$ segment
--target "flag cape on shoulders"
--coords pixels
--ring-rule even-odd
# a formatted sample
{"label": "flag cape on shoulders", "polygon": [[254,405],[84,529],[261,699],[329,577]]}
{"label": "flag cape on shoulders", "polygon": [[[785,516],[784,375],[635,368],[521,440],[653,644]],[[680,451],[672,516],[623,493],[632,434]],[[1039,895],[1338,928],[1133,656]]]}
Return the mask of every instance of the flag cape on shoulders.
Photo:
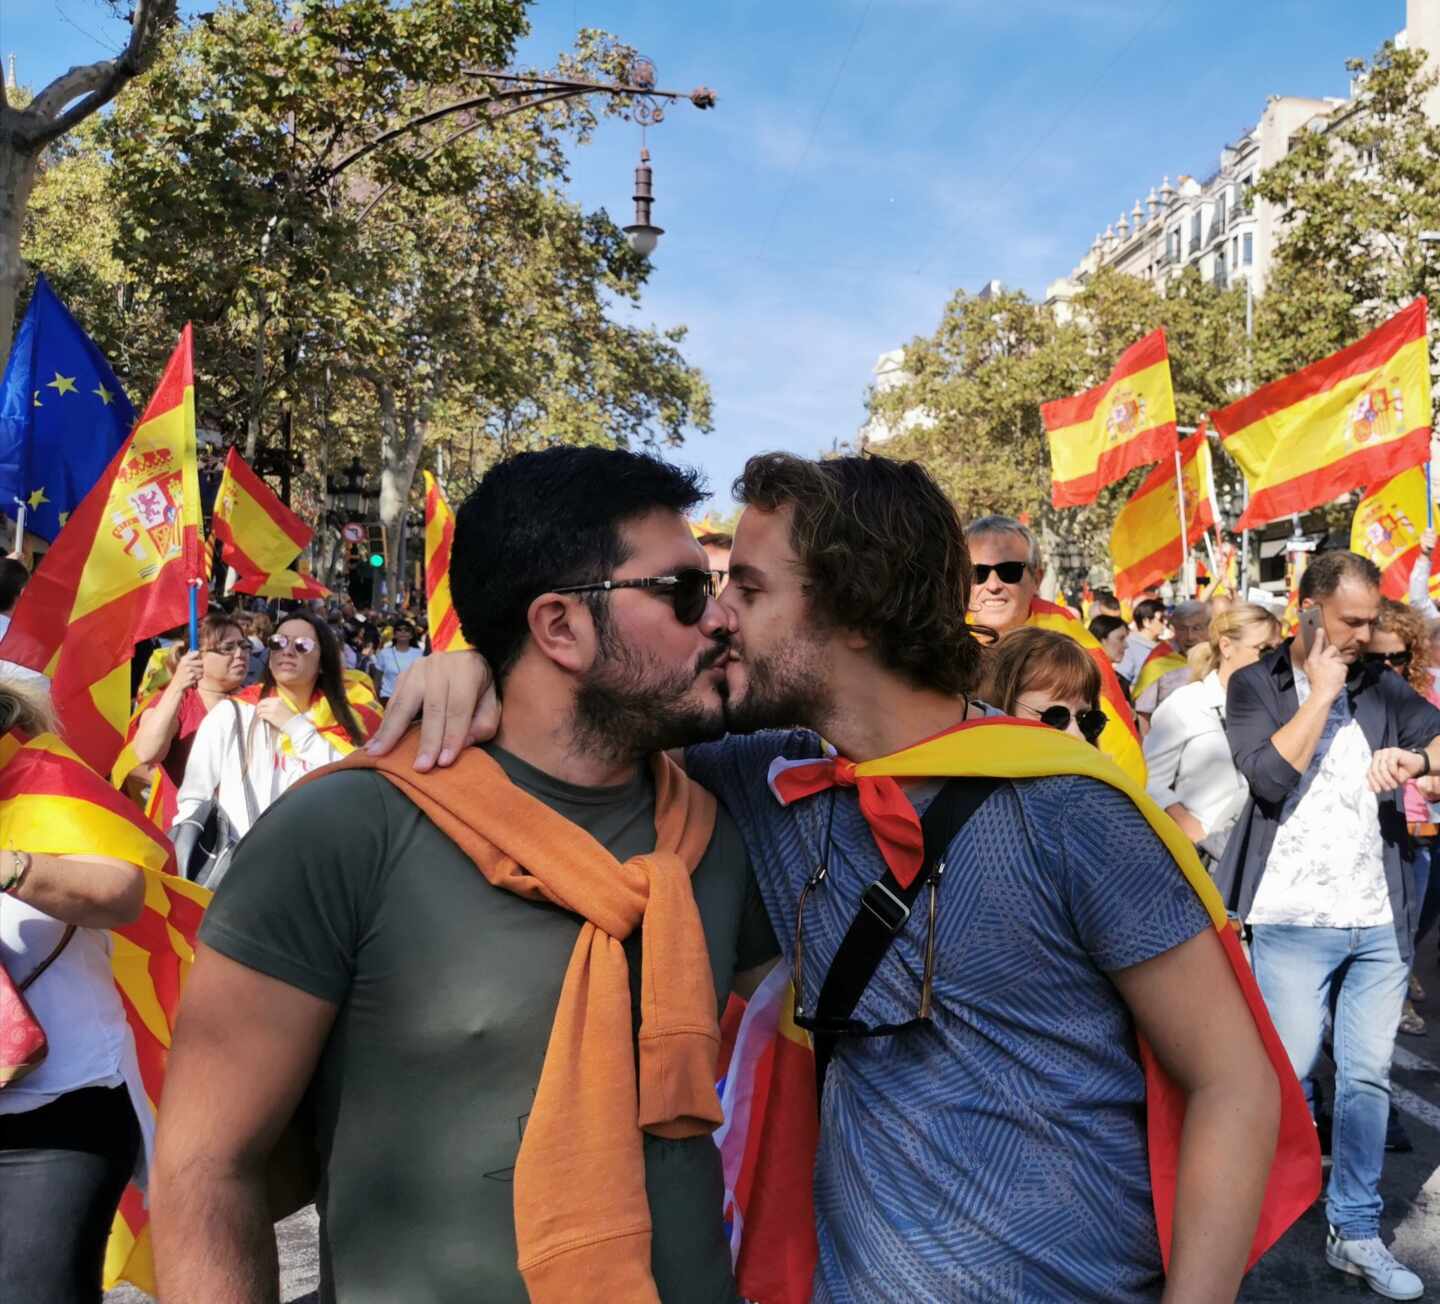
{"label": "flag cape on shoulders", "polygon": [[425,579],[428,627],[432,652],[469,650],[471,646],[461,633],[458,615],[454,609],[449,571],[455,532],[455,517],[436,479],[429,471],[425,471]]}
{"label": "flag cape on shoulders", "polygon": [[1184,668],[1189,664],[1186,657],[1178,652],[1169,641],[1161,640],[1152,650],[1143,663],[1132,687],[1133,696],[1137,699],[1152,685],[1167,674],[1174,670]]}
{"label": "flag cape on shoulders", "polygon": [[[365,739],[373,737],[383,718],[383,709],[374,692],[373,682],[363,672],[348,669],[344,672],[347,700]],[[328,701],[317,687],[308,705],[302,712],[335,749],[343,755],[353,752],[357,746],[332,710]],[[262,698],[262,684],[256,682],[234,695],[235,700],[255,704]],[[289,738],[281,735],[281,749],[290,750]],[[302,709],[284,691],[280,690],[292,707]]]}
{"label": "flag cape on shoulders", "polygon": [[[1320,1191],[1319,1139],[1302,1093],[1218,894],[1190,842],[1142,789],[1096,749],[1036,722],[991,718],[969,722],[893,755],[855,764],[855,776],[924,779],[975,777],[1022,780],[1073,774],[1102,781],[1128,797],[1164,844],[1180,873],[1204,905],[1278,1079],[1282,1109],[1277,1145],[1247,1265],[1253,1265],[1313,1203]],[[1154,1214],[1164,1262],[1169,1263],[1185,1099],[1144,1040],[1137,1036],[1146,1086],[1146,1132]],[[758,1115],[774,1135],[808,1137],[816,1131],[812,1054],[808,1074],[790,1073],[780,1082],[755,1079],[771,1094],[766,1101],[743,1100],[721,1141],[729,1203],[736,1199],[746,1155],[756,1148],[740,1130]],[[797,1263],[814,1263],[814,1235],[781,1208],[763,1228],[750,1211],[741,1232],[736,1264],[747,1263],[746,1237],[760,1237],[747,1277],[738,1278],[742,1292],[775,1304],[800,1304],[809,1299],[807,1278],[802,1289],[756,1295],[757,1284],[793,1282]],[[762,1043],[768,1035],[771,1064],[780,1065],[781,1014],[787,975],[771,974],[744,1014],[726,1077],[726,1091],[758,1052],[744,1053],[746,1022],[754,1018]],[[789,1155],[787,1167],[808,1176],[813,1172],[814,1154]],[[780,1095],[787,1085],[804,1077],[811,1090]],[[780,1184],[787,1180],[783,1173],[768,1178]],[[733,1088],[755,1094],[754,1085]]]}
{"label": "flag cape on shoulders", "polygon": [[1100,671],[1102,683],[1101,708],[1107,718],[1107,726],[1100,736],[1100,750],[1107,755],[1136,783],[1142,785],[1146,782],[1147,770],[1132,710],[1112,664],[1100,644],[1083,624],[1067,609],[1036,597],[1032,601],[1027,625],[1065,634],[1085,649]]}
{"label": "flag cape on shoulders", "polygon": [[[144,907],[137,922],[110,931],[113,975],[133,1037],[148,1116],[141,1119],[142,1134],[151,1138],[182,984],[193,960],[199,923],[211,893],[174,875],[171,845],[138,810],[51,733],[26,741],[13,732],[0,739],[0,845],[55,855],[107,855],[139,865],[146,877]],[[149,1245],[148,1213],[142,1192],[132,1183],[122,1196],[103,1265],[106,1290],[122,1278],[153,1294],[155,1285]]]}
{"label": "flag cape on shoulders", "polygon": [[[1110,550],[1115,574],[1114,590],[1118,598],[1134,598],[1147,589],[1175,575],[1181,568],[1186,546],[1193,547],[1217,519],[1213,497],[1211,453],[1204,424],[1179,444],[1182,481],[1178,482],[1173,458],[1155,467],[1120,510],[1111,531]],[[1187,542],[1181,542],[1179,486],[1183,483]]]}
{"label": "flag cape on shoulders", "polygon": [[1093,503],[1099,491],[1137,467],[1171,458],[1177,444],[1176,415],[1165,334],[1161,328],[1126,349],[1103,384],[1074,397],[1041,404],[1041,414],[1051,453],[1053,506],[1060,507]]}
{"label": "flag cape on shoulders", "polygon": [[[1408,600],[1410,574],[1420,555],[1420,537],[1426,526],[1426,475],[1424,466],[1415,466],[1369,490],[1356,508],[1352,521],[1350,549],[1368,558],[1381,570],[1381,590],[1384,595],[1398,601]],[[1432,573],[1431,596],[1440,588],[1440,577]]]}
{"label": "flag cape on shoulders", "polygon": [[1426,299],[1420,297],[1361,340],[1210,415],[1226,449],[1240,465],[1250,487],[1251,499],[1236,528],[1241,531],[1326,503],[1364,484],[1376,485],[1429,457],[1432,421]]}

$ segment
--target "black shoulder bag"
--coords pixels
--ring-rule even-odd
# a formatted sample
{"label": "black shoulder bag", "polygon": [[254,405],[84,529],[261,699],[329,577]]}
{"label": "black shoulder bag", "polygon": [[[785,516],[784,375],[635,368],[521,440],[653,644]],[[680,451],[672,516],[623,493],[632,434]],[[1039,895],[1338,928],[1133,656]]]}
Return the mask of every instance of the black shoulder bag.
{"label": "black shoulder bag", "polygon": [[[888,869],[883,877],[871,883],[862,894],[860,908],[840,944],[821,987],[813,1014],[796,1008],[796,1023],[813,1033],[816,1062],[817,1094],[822,1093],[826,1072],[837,1041],[842,1037],[891,1035],[930,1021],[929,979],[935,941],[937,895],[946,867],[944,855],[955,837],[1001,781],[993,778],[970,777],[948,779],[921,817],[924,847],[922,868],[908,888],[902,887]],[[856,1006],[894,939],[909,921],[915,901],[928,889],[929,896],[926,977],[916,1017],[903,1023],[871,1026],[853,1018]],[[819,880],[813,877],[806,892]]]}

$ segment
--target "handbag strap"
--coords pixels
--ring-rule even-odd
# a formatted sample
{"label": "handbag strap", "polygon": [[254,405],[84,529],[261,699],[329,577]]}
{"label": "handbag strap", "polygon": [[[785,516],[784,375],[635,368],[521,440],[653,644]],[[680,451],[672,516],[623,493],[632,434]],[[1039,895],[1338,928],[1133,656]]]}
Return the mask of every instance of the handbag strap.
{"label": "handbag strap", "polygon": [[21,982],[16,985],[17,991],[23,993],[50,967],[65,949],[77,931],[77,926],[72,924],[67,926],[59,942],[44,960]]}
{"label": "handbag strap", "polygon": [[242,717],[238,703],[232,699],[234,714],[233,728],[237,747],[240,753],[242,787],[249,825],[253,827],[259,816],[258,802],[251,782],[248,769],[250,752],[248,739],[242,729]]}

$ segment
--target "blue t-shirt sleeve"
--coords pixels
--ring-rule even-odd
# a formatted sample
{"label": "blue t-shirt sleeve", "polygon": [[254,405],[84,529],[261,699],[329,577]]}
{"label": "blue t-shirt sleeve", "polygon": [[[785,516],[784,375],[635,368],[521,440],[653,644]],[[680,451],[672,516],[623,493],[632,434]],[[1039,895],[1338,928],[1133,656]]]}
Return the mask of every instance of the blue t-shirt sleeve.
{"label": "blue t-shirt sleeve", "polygon": [[817,754],[817,749],[806,750],[808,735],[798,732],[769,730],[749,735],[729,735],[715,742],[693,745],[685,750],[685,768],[690,777],[713,793],[730,810],[746,836],[747,847],[754,853],[750,831],[755,821],[773,821],[781,809],[767,784],[770,763],[777,757],[798,757]]}
{"label": "blue t-shirt sleeve", "polygon": [[1060,838],[1060,885],[1082,945],[1099,968],[1110,971],[1126,968],[1166,952],[1213,926],[1207,910],[1150,824],[1127,796],[1099,780],[1077,777],[1070,781],[1064,804]]}

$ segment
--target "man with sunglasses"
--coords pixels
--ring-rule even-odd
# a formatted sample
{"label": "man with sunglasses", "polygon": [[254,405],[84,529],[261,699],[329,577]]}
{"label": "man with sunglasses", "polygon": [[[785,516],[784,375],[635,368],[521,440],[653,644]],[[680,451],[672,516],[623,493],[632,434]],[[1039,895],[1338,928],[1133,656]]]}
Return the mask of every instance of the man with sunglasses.
{"label": "man with sunglasses", "polygon": [[1328,1024],[1332,1025],[1336,1071],[1327,1208],[1327,1262],[1390,1299],[1417,1299],[1424,1289],[1419,1277],[1394,1259],[1380,1238],[1380,1182],[1385,1148],[1391,1055],[1407,987],[1418,910],[1401,789],[1406,781],[1440,770],[1440,713],[1402,679],[1365,658],[1381,607],[1380,573],[1371,561],[1350,551],[1318,554],[1300,578],[1300,631],[1273,653],[1230,678],[1225,723],[1234,760],[1252,794],[1217,869],[1215,878],[1231,909],[1250,926],[1253,970],[1297,1074],[1310,1089]]}
{"label": "man with sunglasses", "polygon": [[[1005,774],[1016,730],[1034,751],[1115,774],[1090,748],[1045,729],[992,720],[967,697],[978,679],[983,645],[967,621],[971,566],[955,509],[921,467],[871,456],[809,462],[784,453],[752,457],[733,492],[744,503],[722,602],[732,619],[725,740],[687,750],[687,770],[721,797],[740,825],[794,978],[794,1016],[802,1026],[852,1032],[830,1046],[813,1183],[819,1252],[814,1298],[918,1300],[1104,1299],[1110,1301],[1234,1298],[1275,1148],[1277,1080],[1206,909],[1135,802],[1102,780],[1041,768],[997,784],[944,849],[945,871],[916,878],[920,816],[948,792],[936,769],[865,770],[970,728],[1008,730],[968,773]],[[1147,1164],[1145,1082],[1134,1039],[1143,1031],[1187,1103],[1167,1286]],[[824,1016],[822,991],[845,938],[867,913],[892,921],[889,945],[848,1016]],[[413,716],[417,689],[469,722],[476,695],[450,692],[475,668],[473,655],[434,657],[420,682],[400,685],[394,710]],[[457,737],[427,708],[425,754],[445,760]],[[893,890],[919,891],[906,907]]]}
{"label": "man with sunglasses", "polygon": [[716,1089],[717,1012],[733,988],[748,993],[779,952],[734,822],[662,752],[720,734],[730,619],[716,600],[719,583],[685,518],[703,496],[695,474],[622,450],[556,447],[493,466],[458,512],[450,581],[464,635],[496,665],[505,708],[496,737],[411,787],[362,768],[326,774],[287,795],[244,841],[206,918],[169,1065],[153,1220],[161,1296],[176,1300],[275,1299],[274,1243],[264,1200],[265,1158],[308,1087],[323,1168],[320,1300],[540,1301],[657,1299],[668,1304],[738,1304],[723,1220]]}

